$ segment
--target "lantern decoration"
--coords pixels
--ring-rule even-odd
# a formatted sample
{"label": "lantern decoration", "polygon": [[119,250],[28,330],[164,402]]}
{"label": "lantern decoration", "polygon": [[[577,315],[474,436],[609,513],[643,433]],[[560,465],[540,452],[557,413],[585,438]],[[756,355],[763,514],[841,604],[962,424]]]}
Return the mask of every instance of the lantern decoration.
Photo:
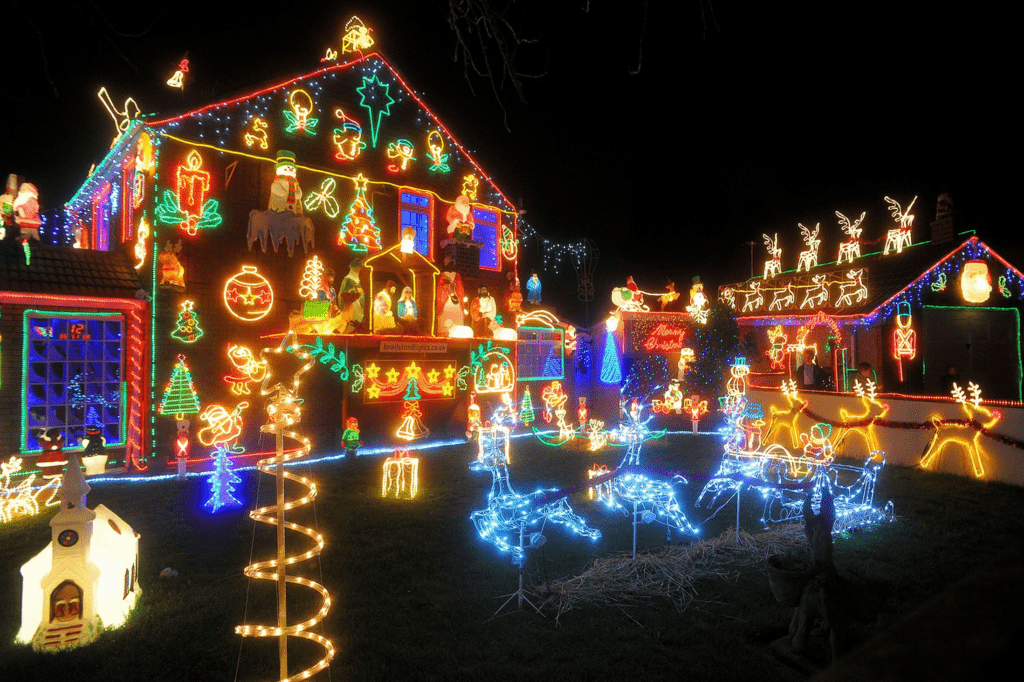
{"label": "lantern decoration", "polygon": [[381,249],[380,230],[376,225],[373,213],[373,209],[368,202],[365,194],[368,181],[361,172],[354,180],[356,191],[356,196],[350,205],[348,214],[342,224],[338,240],[338,245],[346,245],[354,252],[366,252],[370,250],[377,250]]}
{"label": "lantern decoration", "polygon": [[181,303],[181,310],[178,315],[176,323],[176,328],[171,334],[172,338],[185,343],[194,343],[200,339],[204,334],[194,310],[194,302],[190,300],[186,300]]}
{"label": "lantern decoration", "polygon": [[820,246],[820,241],[818,238],[820,231],[820,223],[816,224],[813,233],[809,228],[798,223],[801,230],[802,238],[807,248],[805,251],[800,252],[796,271],[799,272],[803,269],[810,271],[812,267],[817,266],[818,262],[818,250]]}
{"label": "lantern decoration", "polygon": [[[268,371],[261,388],[261,395],[268,398],[267,406],[268,422],[259,430],[273,436],[276,442],[275,455],[259,460],[257,467],[261,472],[275,476],[278,494],[275,504],[258,508],[250,512],[251,519],[276,527],[278,543],[275,558],[254,562],[243,570],[247,577],[270,581],[277,585],[283,597],[278,600],[276,626],[245,624],[235,628],[235,633],[245,637],[272,637],[277,639],[280,676],[281,680],[300,680],[309,678],[329,665],[335,654],[333,642],[314,631],[330,610],[331,600],[328,590],[318,583],[303,577],[288,574],[288,567],[304,564],[321,553],[325,544],[323,536],[315,530],[284,519],[286,512],[311,503],[317,496],[317,485],[310,479],[284,469],[284,463],[304,458],[311,450],[310,440],[291,429],[301,418],[299,392],[300,376],[311,368],[316,360],[303,351],[288,351],[294,346],[295,333],[288,331],[277,348],[263,348],[260,359],[269,362],[268,353],[273,353],[276,358],[294,356],[306,361],[292,376],[291,382],[278,382],[270,386],[272,374]],[[322,607],[310,618],[289,626],[284,593],[287,582],[317,591],[322,600]],[[324,655],[309,668],[289,674],[287,641],[289,637],[305,638],[323,647]],[[285,530],[299,533],[312,541],[313,546],[305,552],[287,555],[285,544]],[[286,499],[285,480],[305,486],[307,492],[298,499]],[[288,452],[284,451],[284,437],[298,441],[301,448]]]}
{"label": "lantern decoration", "polygon": [[386,498],[390,495],[396,498],[415,499],[418,489],[418,472],[419,458],[411,457],[409,450],[395,450],[394,456],[387,458],[383,465],[383,469],[381,489],[381,495]]}
{"label": "lantern decoration", "polygon": [[[34,485],[36,474],[21,475],[23,459],[13,456],[8,460],[0,464],[0,524],[9,522],[16,518],[34,515],[44,508],[56,505],[54,499],[60,482],[59,478],[54,478],[40,486]],[[23,476],[22,480],[16,484],[11,483],[12,476]]]}
{"label": "lantern decoration", "polygon": [[781,261],[782,250],[778,245],[778,234],[776,233],[772,239],[766,234],[762,234],[769,254],[769,259],[765,261],[763,279],[767,280],[782,273]]}
{"label": "lantern decoration", "polygon": [[[341,53],[345,54],[358,51],[361,52],[369,49],[374,45],[374,41],[370,35],[372,29],[367,28],[357,16],[352,16],[345,26],[345,32],[342,38],[341,47]],[[336,59],[337,54],[336,51],[334,54]]]}
{"label": "lantern decoration", "polygon": [[973,303],[984,303],[990,298],[993,288],[991,275],[986,260],[968,260],[963,264],[960,279],[961,294],[966,302]]}
{"label": "lantern decoration", "polygon": [[837,264],[842,264],[844,261],[852,263],[854,259],[860,257],[860,236],[863,229],[859,227],[863,222],[867,212],[862,212],[861,216],[853,223],[844,215],[838,211],[836,211],[840,226],[842,230],[848,237],[847,241],[840,243],[840,248],[838,253]]}
{"label": "lantern decoration", "polygon": [[219,212],[219,202],[214,199],[206,199],[210,188],[210,173],[202,168],[203,160],[198,151],[193,149],[188,153],[184,165],[179,165],[176,170],[176,191],[165,190],[161,201],[155,208],[156,222],[182,228],[189,236],[195,236],[200,229],[209,229],[219,226],[223,219]]}
{"label": "lantern decoration", "polygon": [[284,110],[284,116],[287,121],[286,132],[303,132],[312,136],[316,135],[316,128],[320,119],[310,117],[314,109],[311,96],[303,89],[299,88],[290,93],[288,101],[290,107]]}
{"label": "lantern decoration", "polygon": [[261,319],[271,312],[274,301],[274,296],[272,288],[268,280],[258,273],[256,266],[243,266],[242,271],[229,278],[225,284],[223,294],[224,302],[230,313],[240,320],[249,322]]}
{"label": "lantern decoration", "polygon": [[902,253],[903,248],[911,246],[913,221],[915,216],[909,213],[917,197],[912,200],[904,211],[898,202],[886,196],[885,200],[889,205],[892,216],[897,219],[899,226],[888,231],[882,255],[888,255],[892,249],[897,253]]}
{"label": "lantern decoration", "polygon": [[916,331],[911,327],[912,317],[909,302],[902,301],[897,304],[897,310],[895,318],[896,326],[893,332],[893,356],[897,362],[899,381],[904,382],[903,367],[903,360],[912,361],[916,356]]}
{"label": "lantern decoration", "polygon": [[428,133],[427,142],[429,151],[428,154],[431,164],[428,169],[433,172],[438,172],[447,173],[451,170],[448,164],[449,155],[444,152],[444,139],[438,130],[433,130]]}

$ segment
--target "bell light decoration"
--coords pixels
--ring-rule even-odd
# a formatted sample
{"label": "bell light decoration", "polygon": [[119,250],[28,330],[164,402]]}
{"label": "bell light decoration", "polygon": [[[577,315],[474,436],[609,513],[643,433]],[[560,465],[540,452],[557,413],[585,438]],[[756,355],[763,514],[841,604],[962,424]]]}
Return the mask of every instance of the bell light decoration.
{"label": "bell light decoration", "polygon": [[103,629],[119,627],[123,624],[141,592],[138,582],[138,554],[139,534],[103,504],[90,511],[86,504],[86,497],[90,489],[81,470],[77,455],[69,452],[69,462],[58,491],[59,509],[50,522],[52,539],[49,545],[22,566],[22,616],[17,641],[31,644],[34,650],[56,651],[89,644],[97,638]]}
{"label": "bell light decoration", "polygon": [[993,288],[991,275],[986,260],[969,260],[964,263],[961,273],[960,282],[961,293],[965,301],[971,303],[983,303],[989,300]]}

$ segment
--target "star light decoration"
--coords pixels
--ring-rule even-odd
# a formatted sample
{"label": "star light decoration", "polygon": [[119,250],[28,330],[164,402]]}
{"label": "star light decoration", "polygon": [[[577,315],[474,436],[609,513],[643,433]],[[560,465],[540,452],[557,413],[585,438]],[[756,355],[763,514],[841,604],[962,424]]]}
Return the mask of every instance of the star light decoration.
{"label": "star light decoration", "polygon": [[[325,543],[322,535],[312,529],[284,520],[285,513],[314,501],[318,488],[310,479],[284,470],[284,464],[306,456],[311,448],[310,440],[290,428],[299,423],[301,414],[298,394],[301,376],[317,362],[312,355],[296,347],[296,334],[289,329],[277,348],[263,348],[260,354],[262,361],[270,363],[268,354],[273,354],[276,363],[282,354],[290,354],[306,361],[293,375],[290,382],[271,382],[276,373],[268,372],[261,386],[261,395],[270,399],[267,404],[268,422],[261,427],[261,432],[275,435],[277,445],[275,455],[260,460],[257,465],[258,470],[276,477],[279,492],[284,490],[284,481],[289,480],[304,486],[308,492],[299,499],[287,500],[280,496],[281,503],[258,508],[249,513],[252,519],[277,527],[279,539],[283,539],[283,530],[288,529],[303,534],[313,542],[313,547],[303,553],[287,556],[283,545],[278,547],[277,558],[256,562],[246,567],[244,572],[247,577],[273,581],[280,586],[282,581],[307,587],[319,593],[323,604],[314,616],[302,622],[280,626],[246,625],[236,626],[235,633],[245,637],[299,637],[315,642],[325,649],[324,655],[310,667],[292,675],[288,674],[286,645],[279,648],[281,681],[306,679],[327,667],[335,655],[333,642],[312,630],[326,617],[331,605],[331,598],[325,587],[309,579],[287,574],[287,567],[312,559],[321,553]],[[302,444],[298,449],[286,452],[282,443],[285,436]],[[287,623],[287,612],[279,601],[278,623]]]}
{"label": "star light decoration", "polygon": [[390,84],[382,83],[375,72],[371,77],[363,77],[361,86],[355,90],[360,96],[360,106],[364,108],[369,112],[372,146],[376,149],[382,116],[390,116],[390,107],[396,102],[389,94]]}

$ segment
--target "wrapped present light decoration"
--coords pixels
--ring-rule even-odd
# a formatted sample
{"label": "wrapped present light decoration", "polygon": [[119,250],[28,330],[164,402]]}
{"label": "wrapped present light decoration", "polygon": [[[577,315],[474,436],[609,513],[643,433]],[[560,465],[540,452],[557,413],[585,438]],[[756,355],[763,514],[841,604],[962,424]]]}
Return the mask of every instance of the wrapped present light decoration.
{"label": "wrapped present light decoration", "polygon": [[408,450],[396,450],[394,456],[387,458],[383,465],[381,492],[382,497],[388,497],[414,499],[418,491],[418,474],[419,458],[412,457]]}

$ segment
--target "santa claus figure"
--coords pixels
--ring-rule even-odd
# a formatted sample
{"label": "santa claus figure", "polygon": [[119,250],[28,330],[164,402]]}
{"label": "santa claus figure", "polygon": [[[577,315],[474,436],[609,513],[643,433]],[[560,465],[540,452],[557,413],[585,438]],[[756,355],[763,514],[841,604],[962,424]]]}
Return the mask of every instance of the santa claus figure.
{"label": "santa claus figure", "polygon": [[291,212],[297,215],[302,215],[302,191],[296,179],[297,169],[295,155],[292,151],[282,150],[277,152],[277,157],[275,167],[276,174],[271,189],[271,195],[269,203],[269,210],[280,212]]}
{"label": "santa claus figure", "polygon": [[468,240],[472,239],[473,230],[475,225],[472,213],[470,202],[467,196],[461,194],[449,209],[446,215],[446,220],[449,222],[447,230],[450,237],[463,240]]}
{"label": "santa claus figure", "polygon": [[14,219],[21,231],[21,240],[24,242],[30,239],[39,240],[38,229],[41,223],[39,216],[38,190],[32,183],[24,183],[19,188],[18,195],[13,202]]}

